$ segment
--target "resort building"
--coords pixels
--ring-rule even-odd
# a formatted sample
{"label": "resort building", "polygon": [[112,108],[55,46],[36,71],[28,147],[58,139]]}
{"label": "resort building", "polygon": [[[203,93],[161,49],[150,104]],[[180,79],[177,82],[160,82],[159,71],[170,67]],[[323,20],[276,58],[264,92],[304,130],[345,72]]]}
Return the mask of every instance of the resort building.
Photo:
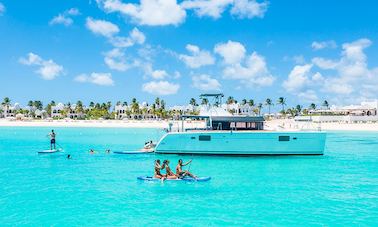
{"label": "resort building", "polygon": [[[85,118],[85,114],[84,112],[80,111],[78,111],[77,106],[78,105],[74,104],[67,107],[66,105],[67,112],[67,116],[65,117],[72,119],[83,119]],[[83,107],[83,111],[85,110],[85,107]]]}
{"label": "resort building", "polygon": [[15,117],[17,113],[17,111],[21,110],[21,108],[19,104],[20,103],[16,103],[13,105],[2,105],[1,107],[0,116],[6,118]]}
{"label": "resort building", "polygon": [[310,116],[301,116],[295,117],[295,121],[303,121],[310,120],[314,122],[329,122],[352,123],[359,123],[374,122],[378,122],[378,100],[370,102],[363,102],[359,105],[352,105],[340,107],[336,106],[332,106],[328,109],[322,109],[310,110],[309,113]]}
{"label": "resort building", "polygon": [[57,105],[53,106],[51,106],[51,111],[50,116],[53,118],[62,118],[63,116],[64,111],[65,107],[63,103],[58,103]]}

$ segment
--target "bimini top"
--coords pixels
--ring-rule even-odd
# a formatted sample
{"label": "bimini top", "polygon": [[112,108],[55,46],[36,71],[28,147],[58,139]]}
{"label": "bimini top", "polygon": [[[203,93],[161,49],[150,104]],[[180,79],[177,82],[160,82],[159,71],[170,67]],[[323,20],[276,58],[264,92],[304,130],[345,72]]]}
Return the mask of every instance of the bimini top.
{"label": "bimini top", "polygon": [[264,122],[264,118],[261,116],[214,116],[210,118],[213,120],[211,121],[226,122]]}

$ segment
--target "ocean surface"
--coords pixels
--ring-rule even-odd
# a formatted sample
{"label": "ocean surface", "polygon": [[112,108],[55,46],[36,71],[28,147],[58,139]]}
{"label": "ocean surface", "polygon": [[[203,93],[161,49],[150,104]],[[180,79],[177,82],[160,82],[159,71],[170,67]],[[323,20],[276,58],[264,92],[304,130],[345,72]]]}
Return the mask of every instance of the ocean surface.
{"label": "ocean surface", "polygon": [[[55,128],[57,135],[57,142],[65,151],[59,154],[37,155],[38,151],[49,149],[48,128],[32,128],[0,127],[0,226],[26,225],[31,226],[133,226],[159,225],[210,226],[226,225],[241,226],[248,225],[291,226],[295,225],[318,226],[353,225],[378,226],[378,132],[329,132],[327,137],[325,156],[281,156],[223,157],[163,155],[128,155],[106,154],[105,149],[116,151],[139,149],[147,140],[158,140],[164,132],[154,129]],[[156,158],[170,160],[173,170],[179,158],[186,160],[193,159],[190,170],[200,176],[211,176],[212,180],[208,182],[137,182],[136,176],[153,174],[153,163]],[[93,154],[87,152],[91,148],[99,152]],[[66,159],[67,154],[71,154],[72,159]]]}

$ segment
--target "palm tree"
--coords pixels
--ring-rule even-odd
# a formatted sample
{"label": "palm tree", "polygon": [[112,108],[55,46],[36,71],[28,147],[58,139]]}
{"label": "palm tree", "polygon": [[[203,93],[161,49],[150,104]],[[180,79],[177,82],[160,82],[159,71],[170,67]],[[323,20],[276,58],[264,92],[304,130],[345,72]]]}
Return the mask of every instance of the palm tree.
{"label": "palm tree", "polygon": [[3,101],[4,102],[0,103],[8,109],[10,105],[11,101],[8,97],[5,97],[3,100]]}
{"label": "palm tree", "polygon": [[235,103],[235,99],[231,96],[229,96],[226,102],[227,104],[231,104]]}
{"label": "palm tree", "polygon": [[95,103],[91,101],[89,105],[90,108],[94,108],[95,107]]}
{"label": "palm tree", "polygon": [[258,111],[258,115],[261,115],[261,111],[263,107],[263,104],[261,103],[260,102],[257,106]]}
{"label": "palm tree", "polygon": [[122,105],[123,106],[128,106],[128,104],[125,100]]}
{"label": "palm tree", "polygon": [[160,99],[158,96],[155,100],[155,103],[158,108],[160,108]]}
{"label": "palm tree", "polygon": [[193,106],[197,106],[196,99],[192,98],[191,97],[189,104]]}
{"label": "palm tree", "polygon": [[201,105],[208,105],[209,102],[207,98],[203,98],[201,102]]}
{"label": "palm tree", "polygon": [[309,109],[315,110],[316,108],[316,104],[315,103],[311,103],[309,107]]}
{"label": "palm tree", "polygon": [[42,110],[43,108],[43,103],[41,101],[37,100],[33,102],[34,107],[39,110]]}
{"label": "palm tree", "polygon": [[83,113],[84,111],[83,105],[82,101],[78,100],[76,104],[75,111],[78,113]]}
{"label": "palm tree", "polygon": [[139,112],[139,105],[136,99],[137,98],[133,98],[132,100],[131,109],[134,114]]}
{"label": "palm tree", "polygon": [[253,106],[255,105],[254,101],[255,100],[251,99],[248,101],[248,105],[252,107]]}
{"label": "palm tree", "polygon": [[285,109],[286,101],[284,97],[279,97],[277,101],[277,104],[280,104],[282,107],[282,113],[285,113]]}
{"label": "palm tree", "polygon": [[297,105],[295,109],[296,109],[296,112],[300,115],[302,111],[302,106],[301,105]]}
{"label": "palm tree", "polygon": [[324,100],[323,104],[321,105],[327,109],[329,109],[329,104],[327,100]]}
{"label": "palm tree", "polygon": [[268,110],[269,116],[271,111],[271,106],[273,106],[272,100],[269,98],[267,98],[265,102],[265,106],[266,104],[268,106]]}
{"label": "palm tree", "polygon": [[241,103],[243,105],[247,104],[247,100],[245,99],[243,99]]}
{"label": "palm tree", "polygon": [[117,101],[116,104],[116,106],[120,106],[121,105],[121,101]]}

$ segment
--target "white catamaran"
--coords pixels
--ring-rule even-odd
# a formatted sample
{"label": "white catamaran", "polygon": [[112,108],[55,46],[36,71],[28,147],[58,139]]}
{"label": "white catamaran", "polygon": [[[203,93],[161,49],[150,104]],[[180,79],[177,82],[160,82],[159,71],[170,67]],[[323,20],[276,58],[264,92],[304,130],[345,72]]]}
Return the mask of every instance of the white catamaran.
{"label": "white catamaran", "polygon": [[[324,151],[326,137],[326,133],[321,131],[270,131],[264,130],[264,118],[261,116],[248,116],[232,115],[218,107],[224,94],[207,94],[200,97],[213,97],[217,100],[214,106],[207,111],[201,111],[200,116],[181,116],[182,126],[178,132],[169,132],[161,138],[155,149],[155,153],[170,154],[193,154],[216,155],[323,155]],[[201,128],[184,128],[184,120],[188,119],[201,120],[205,120],[205,127]]]}

